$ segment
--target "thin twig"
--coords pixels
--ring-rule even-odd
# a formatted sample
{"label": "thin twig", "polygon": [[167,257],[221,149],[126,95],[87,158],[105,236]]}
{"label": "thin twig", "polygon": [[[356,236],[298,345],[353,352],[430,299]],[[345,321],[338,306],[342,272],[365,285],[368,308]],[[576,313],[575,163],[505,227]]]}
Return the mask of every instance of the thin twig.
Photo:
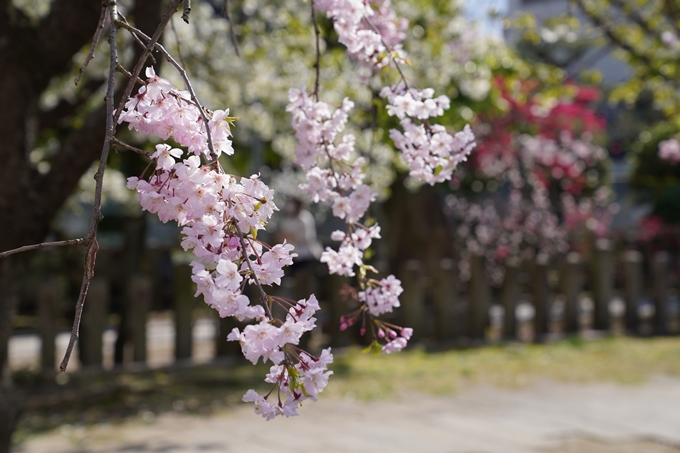
{"label": "thin twig", "polygon": [[223,8],[223,15],[229,24],[230,34],[231,39],[235,52],[238,57],[241,57],[240,52],[239,46],[236,34],[230,12],[229,5],[230,4],[229,0],[225,0]]}
{"label": "thin twig", "polygon": [[[139,44],[142,49],[145,49],[146,45],[143,43],[139,37],[133,34],[133,39]],[[148,58],[150,58],[153,65],[156,65],[157,63],[155,58],[151,52],[148,56]]]}
{"label": "thin twig", "polygon": [[320,69],[320,35],[319,28],[315,13],[314,2],[313,0],[310,0],[311,17],[314,28],[315,37],[316,55],[316,59],[314,67],[315,69],[315,79],[314,90],[313,95],[316,101],[318,101],[319,95]]}
{"label": "thin twig", "polygon": [[[132,74],[123,67],[122,65],[118,64],[116,70],[125,76],[130,79],[132,78]],[[141,78],[137,77],[136,80],[137,84],[144,85],[145,85],[145,83]]]}
{"label": "thin twig", "polygon": [[150,153],[145,151],[141,149],[128,144],[120,140],[115,137],[112,137],[111,142],[115,145],[117,145],[134,152],[141,155],[148,157],[150,156]]}
{"label": "thin twig", "polygon": [[[181,44],[179,36],[175,27],[174,20],[175,19],[171,19],[170,24],[176,41],[177,47],[177,52],[181,65],[186,68],[187,66],[182,54],[181,49]],[[136,34],[132,34],[138,39],[139,39]]]}
{"label": "thin twig", "polygon": [[74,82],[77,86],[80,80],[91,60],[94,58],[95,50],[98,45],[99,40],[104,27],[104,23],[106,15],[107,10],[107,6],[106,2],[102,2],[102,7],[97,27],[93,36],[92,44],[87,56],[80,68]]}
{"label": "thin twig", "polygon": [[87,238],[77,238],[79,239],[66,240],[64,241],[48,242],[20,247],[0,253],[0,259],[15,254],[35,250],[46,248],[66,246],[87,244]]}
{"label": "thin twig", "polygon": [[[109,32],[110,62],[107,92],[105,96],[107,116],[106,132],[98,169],[94,177],[96,184],[93,209],[87,241],[88,245],[85,257],[83,279],[78,299],[76,303],[74,320],[67,348],[60,366],[60,371],[65,372],[76,341],[79,337],[79,329],[85,300],[94,272],[96,257],[99,247],[96,236],[97,226],[103,218],[101,207],[103,179],[112,139],[115,133],[115,124],[113,120],[114,108],[115,77],[118,65],[117,42],[117,27],[112,25]],[[109,3],[109,16],[113,25],[117,17],[117,5],[115,0]]]}

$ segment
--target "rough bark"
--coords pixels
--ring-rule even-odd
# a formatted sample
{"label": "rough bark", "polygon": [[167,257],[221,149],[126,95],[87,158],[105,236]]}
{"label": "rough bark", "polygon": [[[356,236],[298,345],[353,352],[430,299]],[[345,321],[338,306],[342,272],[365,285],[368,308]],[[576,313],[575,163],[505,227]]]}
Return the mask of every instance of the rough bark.
{"label": "rough bark", "polygon": [[[0,112],[0,204],[3,221],[0,226],[0,251],[43,241],[55,214],[76,186],[81,176],[98,157],[104,137],[105,114],[103,108],[91,113],[80,127],[64,131],[60,151],[51,162],[51,170],[45,174],[38,173],[29,160],[40,126],[39,99],[53,78],[69,72],[74,54],[89,44],[98,21],[102,2],[98,0],[55,0],[48,15],[36,23],[12,5],[11,0],[0,0],[0,102],[3,107]],[[7,287],[14,285],[27,258],[18,256],[0,260],[0,373],[4,374],[0,387],[0,453],[9,451],[10,438],[18,412],[15,393],[6,387],[7,349],[16,292]],[[145,31],[153,30],[158,22],[162,0],[139,1],[137,25]],[[52,116],[50,120],[60,124],[60,118]],[[72,110],[66,109],[63,114],[73,114]]]}

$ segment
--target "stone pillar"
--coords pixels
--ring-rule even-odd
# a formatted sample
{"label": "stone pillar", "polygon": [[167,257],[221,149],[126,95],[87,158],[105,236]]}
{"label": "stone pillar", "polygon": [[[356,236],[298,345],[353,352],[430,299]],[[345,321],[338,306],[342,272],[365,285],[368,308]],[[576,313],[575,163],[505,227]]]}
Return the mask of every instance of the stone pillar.
{"label": "stone pillar", "polygon": [[490,291],[485,266],[485,260],[483,256],[473,254],[470,259],[471,269],[471,276],[469,284],[468,299],[468,336],[473,339],[484,339],[487,322],[488,311],[490,303]]}
{"label": "stone pillar", "polygon": [[423,337],[425,325],[424,314],[424,299],[425,293],[422,284],[422,278],[423,266],[421,262],[416,260],[407,260],[403,265],[400,274],[404,291],[400,297],[401,307],[399,312],[401,325],[413,328],[413,334],[412,339],[417,340]]}
{"label": "stone pillar", "polygon": [[459,282],[457,272],[457,268],[453,259],[445,258],[440,261],[439,266],[436,270],[434,281],[433,295],[435,307],[435,335],[438,340],[448,340],[456,337],[461,336],[462,332],[456,331],[456,327],[460,324],[455,322],[454,315],[454,306],[458,298]]}
{"label": "stone pillar", "polygon": [[53,373],[55,370],[56,358],[56,346],[55,342],[58,329],[57,323],[61,312],[61,305],[63,298],[62,288],[57,278],[51,277],[40,283],[37,289],[38,309],[38,329],[41,340],[41,352],[40,359],[41,370],[45,373]]}
{"label": "stone pillar", "polygon": [[563,325],[565,333],[575,333],[579,331],[578,314],[578,301],[583,285],[583,281],[581,259],[580,255],[576,252],[571,252],[567,254],[563,277],[563,289],[565,300]]}
{"label": "stone pillar", "polygon": [[613,264],[613,245],[611,241],[605,238],[601,238],[596,241],[594,253],[594,276],[595,280],[593,285],[594,305],[594,327],[598,330],[609,330],[609,319],[608,304],[612,297],[614,275]]}
{"label": "stone pillar", "polygon": [[625,312],[626,310],[625,321],[626,327],[630,332],[634,332],[637,328],[637,308],[641,299],[643,290],[643,256],[641,252],[634,250],[627,250],[624,255],[624,273],[625,277],[624,286],[624,290]]}
{"label": "stone pillar", "polygon": [[103,335],[108,323],[108,317],[110,302],[110,285],[107,279],[95,276],[91,282],[84,306],[82,320],[80,330],[79,348],[80,360],[83,366],[102,368],[103,364]]}
{"label": "stone pillar", "polygon": [[192,353],[193,339],[192,335],[194,322],[193,317],[193,313],[195,305],[195,286],[191,279],[192,273],[192,269],[190,265],[186,264],[176,264],[173,268],[173,305],[175,317],[175,360],[191,359]]}
{"label": "stone pillar", "polygon": [[667,313],[667,308],[669,285],[669,268],[670,256],[668,252],[660,251],[655,254],[653,258],[653,267],[654,301],[655,309],[654,326],[657,332],[662,333],[666,333],[666,323],[668,318]]}
{"label": "stone pillar", "polygon": [[548,331],[548,301],[549,295],[548,272],[548,265],[547,261],[541,260],[536,260],[533,267],[533,274],[531,283],[533,300],[535,310],[534,327],[535,339],[541,341]]}
{"label": "stone pillar", "polygon": [[127,291],[127,308],[130,337],[133,348],[133,362],[146,362],[147,354],[147,332],[146,325],[148,313],[151,307],[152,299],[152,280],[147,276],[138,274],[131,277],[128,282]]}
{"label": "stone pillar", "polygon": [[505,261],[505,275],[500,297],[501,303],[504,309],[504,319],[503,334],[506,339],[510,339],[515,338],[517,331],[517,325],[515,311],[519,298],[520,288],[518,283],[519,271],[519,260],[513,258]]}

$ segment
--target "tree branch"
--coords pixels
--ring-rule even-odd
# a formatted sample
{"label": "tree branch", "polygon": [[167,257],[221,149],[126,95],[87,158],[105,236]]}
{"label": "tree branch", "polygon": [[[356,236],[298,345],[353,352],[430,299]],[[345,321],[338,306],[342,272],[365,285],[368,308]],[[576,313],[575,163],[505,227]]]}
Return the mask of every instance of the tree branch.
{"label": "tree branch", "polygon": [[64,241],[48,242],[20,247],[0,253],[0,259],[12,255],[19,253],[46,248],[66,246],[87,244],[87,238],[77,238],[79,239],[66,240]]}

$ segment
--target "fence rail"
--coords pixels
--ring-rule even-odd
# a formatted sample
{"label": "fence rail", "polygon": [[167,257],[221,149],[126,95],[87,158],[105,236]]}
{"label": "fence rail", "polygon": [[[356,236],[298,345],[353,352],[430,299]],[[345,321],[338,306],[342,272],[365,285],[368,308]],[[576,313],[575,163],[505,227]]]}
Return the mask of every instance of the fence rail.
{"label": "fence rail", "polygon": [[[504,280],[500,286],[492,287],[486,273],[486,264],[482,256],[473,256],[470,261],[470,279],[464,282],[459,279],[458,264],[450,257],[434,265],[412,260],[405,261],[397,273],[406,289],[401,298],[402,307],[394,314],[394,320],[414,328],[414,340],[454,341],[459,340],[476,343],[487,341],[550,341],[568,335],[602,333],[645,335],[680,334],[680,300],[677,293],[678,277],[677,258],[664,251],[646,254],[636,250],[616,251],[611,240],[599,239],[587,258],[573,251],[550,261],[519,262],[511,259],[504,264]],[[98,272],[88,293],[79,343],[79,360],[82,366],[101,367],[103,363],[103,333],[111,325],[113,300],[118,299],[119,311],[115,352],[116,362],[147,363],[147,320],[153,307],[154,294],[161,292],[170,293],[174,336],[174,358],[185,361],[192,358],[194,320],[200,303],[194,297],[188,264],[171,265],[171,280],[157,273],[138,273],[121,279],[121,273]],[[37,308],[32,324],[41,339],[40,367],[52,373],[56,359],[55,339],[57,334],[56,320],[66,318],[65,287],[54,278],[46,278],[32,288]],[[317,290],[324,311],[320,317],[323,333],[312,340],[312,348],[322,345],[345,346],[359,340],[350,332],[341,332],[338,327],[340,315],[352,307],[340,295],[342,287],[347,281],[341,277],[324,275],[318,277]],[[226,334],[239,323],[230,319],[219,320],[214,314],[214,356],[238,355],[238,345],[225,342]],[[307,291],[310,283],[305,277],[289,280],[303,283]],[[297,288],[283,288],[294,295]]]}

